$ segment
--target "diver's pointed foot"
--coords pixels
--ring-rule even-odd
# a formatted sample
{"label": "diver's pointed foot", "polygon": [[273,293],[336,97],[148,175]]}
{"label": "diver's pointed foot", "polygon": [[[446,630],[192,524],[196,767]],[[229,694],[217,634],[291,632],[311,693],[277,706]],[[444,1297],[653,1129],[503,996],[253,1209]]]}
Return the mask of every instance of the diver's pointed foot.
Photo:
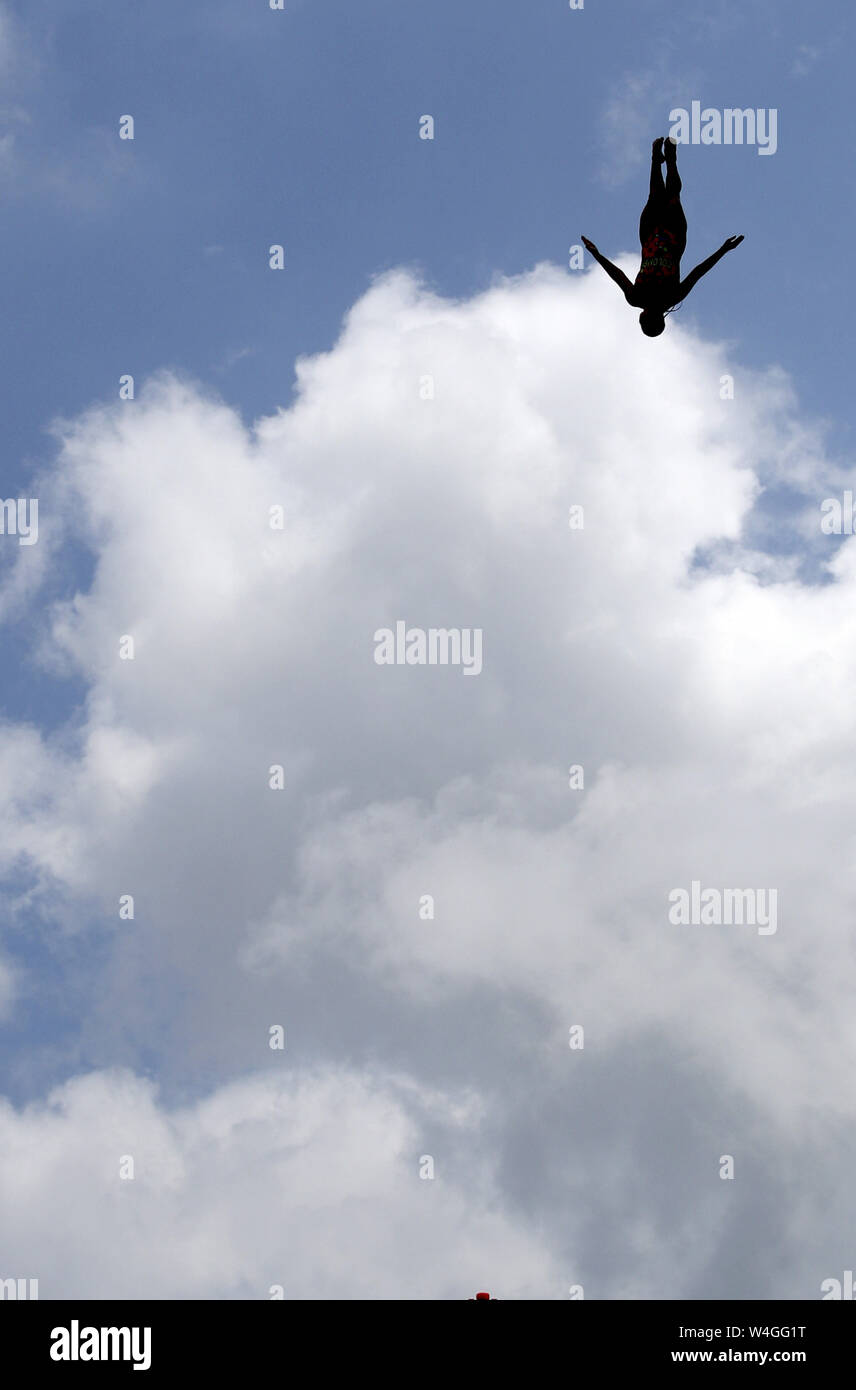
{"label": "diver's pointed foot", "polygon": [[659,137],[652,142],[652,159],[656,160],[660,163],[664,162],[665,158],[663,151],[663,137]]}
{"label": "diver's pointed foot", "polygon": [[676,157],[677,141],[670,135],[664,138],[664,156],[666,160]]}

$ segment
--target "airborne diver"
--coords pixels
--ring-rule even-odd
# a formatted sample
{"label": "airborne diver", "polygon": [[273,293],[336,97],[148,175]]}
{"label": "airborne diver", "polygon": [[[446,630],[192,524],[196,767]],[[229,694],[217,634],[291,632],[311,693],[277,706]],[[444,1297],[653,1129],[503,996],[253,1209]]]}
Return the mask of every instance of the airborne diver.
{"label": "airborne diver", "polygon": [[[696,284],[724,255],[742,242],[743,235],[729,237],[719,249],[693,269],[683,281],[680,277],[680,261],[686,245],[687,222],[680,201],[681,181],[677,168],[675,140],[661,137],[653,141],[649,196],[640,218],[639,234],[642,251],[641,267],[634,282],[600,253],[595,245],[583,235],[581,239],[586,248],[622,290],[629,305],[642,309],[639,319],[641,330],[649,337],[659,336],[665,329],[665,316],[685,298]],[[666,166],[665,183],[660,167],[664,162]]]}

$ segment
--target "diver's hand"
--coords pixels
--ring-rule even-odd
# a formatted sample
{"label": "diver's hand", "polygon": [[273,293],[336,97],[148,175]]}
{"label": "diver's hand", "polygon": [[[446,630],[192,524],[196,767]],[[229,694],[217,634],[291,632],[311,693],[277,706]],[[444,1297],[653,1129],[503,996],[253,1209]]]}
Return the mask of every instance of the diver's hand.
{"label": "diver's hand", "polygon": [[727,239],[720,248],[723,253],[734,249],[743,241],[744,237],[742,234],[738,236],[732,236]]}
{"label": "diver's hand", "polygon": [[596,256],[598,253],[598,249],[594,243],[584,236],[581,236],[582,243],[591,254]]}

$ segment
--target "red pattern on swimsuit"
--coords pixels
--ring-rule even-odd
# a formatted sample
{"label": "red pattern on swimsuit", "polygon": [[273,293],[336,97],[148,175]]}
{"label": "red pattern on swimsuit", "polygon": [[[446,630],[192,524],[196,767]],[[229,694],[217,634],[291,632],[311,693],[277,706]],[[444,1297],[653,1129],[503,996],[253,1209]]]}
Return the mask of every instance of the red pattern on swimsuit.
{"label": "red pattern on swimsuit", "polygon": [[644,243],[642,249],[642,261],[635,283],[656,284],[677,279],[679,272],[678,238],[675,233],[667,228],[659,228],[654,230]]}

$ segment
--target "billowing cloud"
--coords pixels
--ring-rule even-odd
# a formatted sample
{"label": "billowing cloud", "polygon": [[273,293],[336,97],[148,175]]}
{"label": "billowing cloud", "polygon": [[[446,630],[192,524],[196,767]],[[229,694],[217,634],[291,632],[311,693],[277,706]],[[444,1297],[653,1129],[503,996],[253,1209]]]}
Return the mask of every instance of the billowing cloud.
{"label": "billowing cloud", "polygon": [[[473,1098],[418,1093],[405,1081],[329,1071],[282,1079],[260,1074],[216,1091],[203,1101],[171,1112],[161,1107],[152,1084],[125,1072],[98,1072],[79,1077],[19,1114],[5,1103],[0,1110],[4,1278],[38,1279],[40,1298],[169,1298],[464,1298],[505,1265],[513,1270],[515,1297],[567,1297],[534,1235],[514,1228],[497,1207],[491,1172],[451,1173],[420,1148],[439,1115],[454,1126],[473,1116]],[[412,1118],[414,1106],[422,1112],[423,1133]]]}
{"label": "billowing cloud", "polygon": [[[837,1234],[853,1216],[840,1140],[852,1132],[852,872],[854,542],[820,551],[819,504],[837,470],[778,372],[751,374],[683,321],[651,344],[606,278],[541,268],[464,303],[441,300],[402,272],[382,278],[352,310],[333,351],[299,363],[296,404],[248,430],[233,410],[197,384],[161,375],[128,400],[57,425],[58,463],[41,482],[41,571],[22,553],[8,581],[28,613],[71,542],[91,553],[92,577],[33,621],[33,644],[47,670],[84,682],[86,703],[59,732],[4,726],[3,852],[11,905],[30,913],[89,1007],[75,1047],[89,1066],[156,1070],[168,1095],[208,1078],[193,1124],[257,1094],[268,1022],[287,1024],[289,1066],[332,1067],[355,1095],[352,1134],[376,1126],[374,1101],[359,1109],[366,1068],[411,1078],[394,1102],[405,1130],[418,1094],[462,1087],[480,1100],[454,1127],[463,1172],[450,1230],[482,1170],[489,1173],[498,1220],[480,1234],[514,1296],[535,1296],[577,1277],[596,1296],[812,1296],[846,1258]],[[296,1296],[384,1296],[399,1265],[383,1216],[369,1198],[360,1220],[382,1250],[338,1277],[332,1253],[300,1267]],[[375,634],[397,626],[481,631],[484,669],[468,678],[460,665],[378,665]],[[670,894],[692,888],[776,892],[776,927],[669,921]],[[757,527],[767,484],[785,481],[805,497],[801,527],[827,582],[801,581],[798,550],[764,554]],[[274,1276],[233,1237],[228,1165],[206,1177],[205,1193],[223,1207],[222,1270],[209,1285],[179,1249],[174,1264],[196,1288],[233,1291]],[[428,1186],[408,1179],[393,1219],[405,1233]],[[450,1296],[440,1248],[419,1296]],[[108,1081],[89,1077],[68,1084],[99,1113]],[[151,1294],[170,1295],[172,1274],[139,1256]],[[74,1266],[83,1293],[106,1268],[91,1251]],[[332,1213],[342,1191],[321,1162],[311,1183],[328,1184]],[[50,1195],[58,1179],[49,1164],[31,1179]],[[721,1155],[735,1156],[735,1181],[719,1178]],[[152,1130],[173,1124],[146,1099]],[[570,1025],[584,1026],[585,1048],[569,1048]],[[119,917],[121,896],[134,896],[134,920]],[[340,1101],[322,1086],[315,1111]]]}

